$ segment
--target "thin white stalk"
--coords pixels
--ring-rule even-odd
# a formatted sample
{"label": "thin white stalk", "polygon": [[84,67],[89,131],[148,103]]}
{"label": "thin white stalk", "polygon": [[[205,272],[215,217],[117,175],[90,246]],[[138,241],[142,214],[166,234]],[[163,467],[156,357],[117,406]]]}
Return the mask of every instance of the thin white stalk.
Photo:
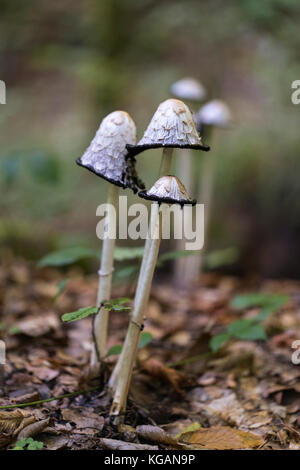
{"label": "thin white stalk", "polygon": [[163,151],[162,156],[159,173],[159,177],[168,175],[169,174],[172,162],[173,150],[173,148],[164,148]]}
{"label": "thin white stalk", "polygon": [[119,374],[114,395],[111,411],[111,415],[118,415],[124,412],[126,408],[127,399],[134,363],[136,358],[141,331],[141,327],[144,321],[145,311],[148,303],[152,281],[157,260],[161,238],[161,215],[158,203],[153,203],[151,207],[151,230],[149,246],[149,251],[147,254],[144,265],[144,269],[140,276],[137,288],[135,301],[131,319],[123,347],[123,352],[120,363]]}
{"label": "thin white stalk", "polygon": [[[198,202],[204,204],[204,243],[206,244],[212,206],[213,196],[214,179],[216,162],[216,155],[213,150],[205,155],[204,159],[201,179],[198,188]],[[184,268],[182,273],[181,286],[188,289],[194,288],[197,284],[203,268],[203,260],[205,252],[204,247],[200,254],[183,258],[184,264]]]}
{"label": "thin white stalk", "polygon": [[[143,257],[139,273],[138,283],[136,288],[135,303],[138,301],[138,297],[141,291],[145,281],[144,279],[146,274],[145,269],[150,249],[151,243],[151,238],[148,233],[148,236],[145,242]],[[164,148],[162,154],[160,166],[159,177],[167,175],[170,173],[171,166],[172,162],[173,150],[172,148]],[[124,346],[116,364],[108,382],[108,386],[110,390],[114,391],[116,386],[117,381],[119,377],[121,369],[121,365],[123,362],[123,357],[125,346],[124,342]]]}
{"label": "thin white stalk", "polygon": [[[151,244],[151,240],[148,234],[148,238],[146,239],[144,251],[141,265],[136,289],[136,293],[134,303],[138,302],[138,296],[141,290],[141,288],[144,282],[144,276],[146,265]],[[108,384],[109,389],[114,392],[116,385],[117,381],[120,375],[120,371],[122,366],[123,360],[124,351],[125,343],[124,344],[120,355],[111,375]]]}
{"label": "thin white stalk", "polygon": [[[180,177],[184,184],[189,194],[193,194],[193,155],[190,149],[183,149],[177,157],[177,173]],[[183,257],[175,259],[174,273],[173,277],[176,286],[180,287],[184,287],[183,282],[184,273],[186,268],[186,263],[187,259]],[[176,250],[184,250],[186,241],[183,234],[181,239],[176,240]],[[187,223],[192,223],[192,220],[191,221],[187,221]],[[187,213],[183,216],[186,217]],[[191,220],[192,218],[192,213],[191,215]]]}
{"label": "thin white stalk", "polygon": [[[99,274],[97,304],[96,304],[99,308],[103,301],[110,299],[111,295],[112,277],[113,273],[114,259],[115,237],[110,235],[103,240]],[[108,327],[109,313],[106,309],[101,308],[94,320],[93,331],[95,344],[91,356],[91,366],[95,366],[100,360],[104,358],[106,351]],[[109,231],[115,222],[114,218],[118,210],[119,187],[110,183],[109,187],[107,203],[109,205],[107,211],[106,220],[105,222]],[[110,210],[111,206],[114,210]]]}

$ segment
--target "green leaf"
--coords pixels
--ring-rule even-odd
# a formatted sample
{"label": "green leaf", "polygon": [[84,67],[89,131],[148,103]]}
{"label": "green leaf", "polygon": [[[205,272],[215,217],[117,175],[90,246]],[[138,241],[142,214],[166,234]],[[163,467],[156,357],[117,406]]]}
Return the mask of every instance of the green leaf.
{"label": "green leaf", "polygon": [[8,333],[11,335],[15,335],[20,333],[20,328],[17,326],[13,326],[8,329]]}
{"label": "green leaf", "polygon": [[261,324],[256,322],[255,319],[242,319],[230,324],[227,328],[227,333],[231,336],[233,336],[239,339],[246,340],[259,340],[259,339],[263,340],[267,339],[264,328]]}
{"label": "green leaf", "polygon": [[28,450],[37,450],[42,449],[44,445],[43,442],[39,441],[35,441],[31,443],[28,446]]}
{"label": "green leaf", "polygon": [[115,273],[115,279],[120,279],[129,278],[133,276],[133,274],[137,273],[138,269],[138,266],[136,265],[129,265],[117,270]]}
{"label": "green leaf", "polygon": [[262,308],[262,309],[259,314],[254,317],[254,319],[256,322],[260,322],[266,320],[270,315],[270,314],[274,312],[274,310],[273,306],[269,306],[271,307],[266,307]]}
{"label": "green leaf", "polygon": [[244,340],[266,340],[267,338],[263,325],[259,324],[254,324],[249,326],[243,330],[241,330],[233,335],[235,336],[239,339]]}
{"label": "green leaf", "polygon": [[162,264],[167,261],[172,260],[178,259],[178,258],[190,256],[195,255],[199,255],[200,251],[188,250],[173,250],[175,251],[166,252],[159,256],[158,260],[158,264]]}
{"label": "green leaf", "polygon": [[15,447],[14,446],[13,450],[19,450],[24,448],[29,440],[29,438],[24,438],[21,440],[16,442]]}
{"label": "green leaf", "polygon": [[57,159],[51,155],[41,152],[34,152],[28,160],[28,167],[33,177],[38,181],[42,183],[54,184],[58,182],[60,178],[60,167],[59,163]]}
{"label": "green leaf", "polygon": [[39,441],[36,441],[32,438],[24,438],[21,440],[16,442],[15,447],[14,446],[13,450],[26,450],[24,449],[27,445],[27,449],[30,450],[35,450],[42,449],[44,445],[43,442]]}
{"label": "green leaf", "polygon": [[124,306],[124,304],[129,303],[130,303],[131,300],[129,298],[123,297],[124,298],[119,298],[108,301],[106,301],[102,302],[102,306],[107,310],[109,311],[113,310],[115,311],[130,310],[131,308],[132,307]]}
{"label": "green leaf", "polygon": [[62,266],[69,265],[78,261],[85,258],[91,258],[96,256],[95,251],[87,247],[73,247],[55,251],[43,257],[38,263],[38,267],[55,266]]}
{"label": "green leaf", "polygon": [[63,314],[61,318],[63,322],[71,322],[79,320],[88,317],[89,315],[98,313],[99,308],[95,306],[88,306],[90,307],[85,307],[73,312]]}
{"label": "green leaf", "polygon": [[63,279],[59,282],[57,291],[55,295],[54,295],[52,300],[54,304],[56,301],[62,293],[68,282],[68,278],[64,278],[66,279]]}
{"label": "green leaf", "polygon": [[149,332],[142,332],[140,338],[139,346],[137,347],[140,349],[144,347],[150,343],[152,341],[153,337],[151,333]]}
{"label": "green leaf", "polygon": [[1,159],[1,176],[4,181],[5,184],[9,186],[10,185],[14,183],[18,176],[20,168],[20,159],[18,154],[16,153],[11,153]]}
{"label": "green leaf", "polygon": [[138,258],[142,258],[144,251],[144,247],[120,247],[116,246],[114,252],[114,259],[117,261],[122,261],[134,259]]}
{"label": "green leaf", "polygon": [[234,263],[238,260],[239,256],[239,252],[237,248],[233,247],[229,247],[227,248],[213,251],[213,252],[207,254],[205,258],[205,265],[210,269],[215,269],[223,266],[230,265]]}
{"label": "green leaf", "polygon": [[231,337],[231,336],[229,333],[225,332],[214,336],[210,341],[210,348],[211,348],[213,352],[217,352]]}
{"label": "green leaf", "polygon": [[180,437],[184,434],[188,432],[193,432],[199,430],[197,429],[201,429],[201,427],[200,423],[196,422],[193,422],[193,423],[185,428],[175,436],[175,440],[176,439],[180,440]]}
{"label": "green leaf", "polygon": [[[139,344],[138,348],[140,349],[146,346],[152,341],[153,337],[151,333],[149,332],[142,332],[141,335]],[[108,351],[106,355],[106,357],[108,357],[112,355],[119,355],[122,351],[122,345],[113,345]]]}
{"label": "green leaf", "polygon": [[241,319],[232,323],[228,326],[226,331],[231,335],[237,335],[253,325],[254,321],[253,319]]}
{"label": "green leaf", "polygon": [[231,302],[231,307],[238,309],[245,309],[255,307],[271,307],[275,310],[281,306],[288,301],[288,296],[275,294],[263,293],[250,293],[238,295],[233,298]]}
{"label": "green leaf", "polygon": [[119,355],[122,351],[122,345],[115,345],[111,347],[110,347],[106,355],[106,357],[108,357],[114,355]]}

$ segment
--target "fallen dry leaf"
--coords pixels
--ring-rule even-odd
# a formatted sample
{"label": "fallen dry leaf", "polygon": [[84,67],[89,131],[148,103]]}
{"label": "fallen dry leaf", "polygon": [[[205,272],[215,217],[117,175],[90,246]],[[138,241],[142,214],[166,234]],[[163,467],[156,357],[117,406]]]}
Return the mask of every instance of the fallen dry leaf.
{"label": "fallen dry leaf", "polygon": [[69,439],[68,437],[64,436],[51,436],[47,434],[43,439],[44,444],[48,450],[58,450],[63,448],[67,446]]}
{"label": "fallen dry leaf", "polygon": [[24,438],[27,438],[35,436],[41,433],[48,426],[50,419],[51,418],[47,418],[36,422],[35,422],[23,428],[19,433],[17,439],[20,440]]}
{"label": "fallen dry leaf", "polygon": [[5,433],[12,434],[21,427],[22,423],[27,420],[28,422],[28,418],[33,418],[34,421],[35,419],[34,417],[29,415],[28,412],[18,409],[15,410],[11,411],[1,411],[0,414],[0,431],[1,433]]}
{"label": "fallen dry leaf", "polygon": [[115,450],[158,450],[158,447],[144,444],[130,443],[124,441],[111,439],[103,438],[99,440],[101,445],[102,444],[104,448]]}
{"label": "fallen dry leaf", "polygon": [[104,418],[95,413],[94,413],[92,409],[82,407],[78,409],[64,409],[61,411],[63,419],[70,422],[76,424],[76,433],[80,434],[81,430],[85,430],[85,434],[95,434],[101,431],[103,427],[104,423]]}
{"label": "fallen dry leaf", "polygon": [[51,331],[58,329],[60,327],[60,323],[58,317],[55,313],[47,312],[42,315],[38,317],[36,316],[30,316],[23,320],[18,323],[18,328],[20,332],[28,336],[34,337],[38,337],[46,334]]}
{"label": "fallen dry leaf", "polygon": [[223,426],[214,426],[210,428],[203,428],[195,431],[182,434],[180,440],[183,442],[193,445],[199,449],[218,450],[228,450],[247,449],[256,448],[262,445],[264,441],[262,438],[252,433]]}
{"label": "fallen dry leaf", "polygon": [[181,387],[187,380],[185,376],[174,369],[170,368],[166,366],[161,362],[158,359],[152,358],[146,361],[143,365],[143,367],[150,375],[159,379],[172,385],[174,389],[179,395],[184,396],[185,394]]}
{"label": "fallen dry leaf", "polygon": [[171,445],[172,446],[178,448],[182,447],[178,441],[165,431],[161,428],[157,426],[147,425],[140,425],[142,426],[137,426],[136,430],[138,437],[143,439],[147,441],[155,442],[159,444]]}

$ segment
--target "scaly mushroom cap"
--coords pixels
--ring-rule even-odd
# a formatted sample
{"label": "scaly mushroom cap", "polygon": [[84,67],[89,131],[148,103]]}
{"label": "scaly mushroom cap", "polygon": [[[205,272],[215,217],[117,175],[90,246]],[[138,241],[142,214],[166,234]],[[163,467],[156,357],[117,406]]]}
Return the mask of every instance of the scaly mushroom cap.
{"label": "scaly mushroom cap", "polygon": [[175,99],[169,99],[160,104],[142,138],[137,145],[126,145],[130,155],[136,155],[147,149],[165,147],[172,147],[198,149],[208,151],[209,147],[205,146],[202,142],[197,130],[191,113],[188,107],[182,101]]}
{"label": "scaly mushroom cap", "polygon": [[171,85],[170,90],[173,95],[180,99],[200,102],[206,97],[206,91],[203,85],[197,80],[193,78],[188,77],[177,81]]}
{"label": "scaly mushroom cap", "polygon": [[196,125],[197,125],[197,129],[201,129],[201,125],[207,126],[226,127],[230,127],[232,120],[232,116],[229,108],[223,101],[219,100],[212,100],[204,105],[198,112],[195,117]]}
{"label": "scaly mushroom cap", "polygon": [[123,111],[114,111],[104,118],[94,138],[82,157],[76,160],[77,164],[86,168],[101,177],[114,184],[124,188],[129,187],[136,193],[138,188],[143,189],[145,186],[137,176],[135,168],[135,158],[128,158],[128,152],[126,148],[126,144],[135,144],[136,140],[136,126],[129,114]]}
{"label": "scaly mushroom cap", "polygon": [[167,203],[172,204],[176,203],[182,205],[188,204],[195,205],[197,200],[192,200],[188,195],[185,188],[178,178],[174,176],[163,176],[157,180],[155,184],[147,191],[143,191],[139,192],[139,196],[143,198],[161,203]]}

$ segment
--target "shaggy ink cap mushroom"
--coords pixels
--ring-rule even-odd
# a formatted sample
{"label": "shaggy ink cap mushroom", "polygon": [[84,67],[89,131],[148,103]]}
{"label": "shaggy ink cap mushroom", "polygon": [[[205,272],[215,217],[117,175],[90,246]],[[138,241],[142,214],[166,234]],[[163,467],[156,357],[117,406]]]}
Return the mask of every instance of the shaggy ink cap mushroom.
{"label": "shaggy ink cap mushroom", "polygon": [[188,204],[195,205],[197,200],[192,200],[189,196],[184,186],[176,176],[168,176],[164,176],[158,179],[154,185],[148,190],[139,192],[139,196],[145,199],[155,201],[159,203],[178,204],[182,206]]}
{"label": "shaggy ink cap mushroom", "polygon": [[142,181],[138,178],[135,166],[135,161],[134,157],[129,158],[126,144],[134,145],[136,141],[136,127],[134,122],[127,112],[121,111],[115,111],[106,116],[101,123],[97,132],[83,156],[76,160],[77,164],[86,168],[97,175],[114,184],[123,188],[129,188],[136,192],[139,188],[144,190],[145,187]]}
{"label": "shaggy ink cap mushroom", "polygon": [[142,138],[137,145],[126,145],[131,157],[136,155],[147,149],[162,148],[187,148],[207,151],[211,148],[203,144],[201,138],[198,133],[190,110],[182,101],[175,99],[168,99],[160,104],[152,118]]}
{"label": "shaggy ink cap mushroom", "polygon": [[198,131],[203,126],[212,126],[219,127],[223,128],[230,127],[232,122],[232,116],[229,108],[223,101],[219,100],[212,100],[207,103],[203,106],[199,110],[194,117]]}
{"label": "shaggy ink cap mushroom", "polygon": [[199,102],[203,100],[206,95],[206,91],[202,83],[195,79],[190,77],[186,77],[173,83],[170,88],[171,93],[177,98],[184,100]]}

